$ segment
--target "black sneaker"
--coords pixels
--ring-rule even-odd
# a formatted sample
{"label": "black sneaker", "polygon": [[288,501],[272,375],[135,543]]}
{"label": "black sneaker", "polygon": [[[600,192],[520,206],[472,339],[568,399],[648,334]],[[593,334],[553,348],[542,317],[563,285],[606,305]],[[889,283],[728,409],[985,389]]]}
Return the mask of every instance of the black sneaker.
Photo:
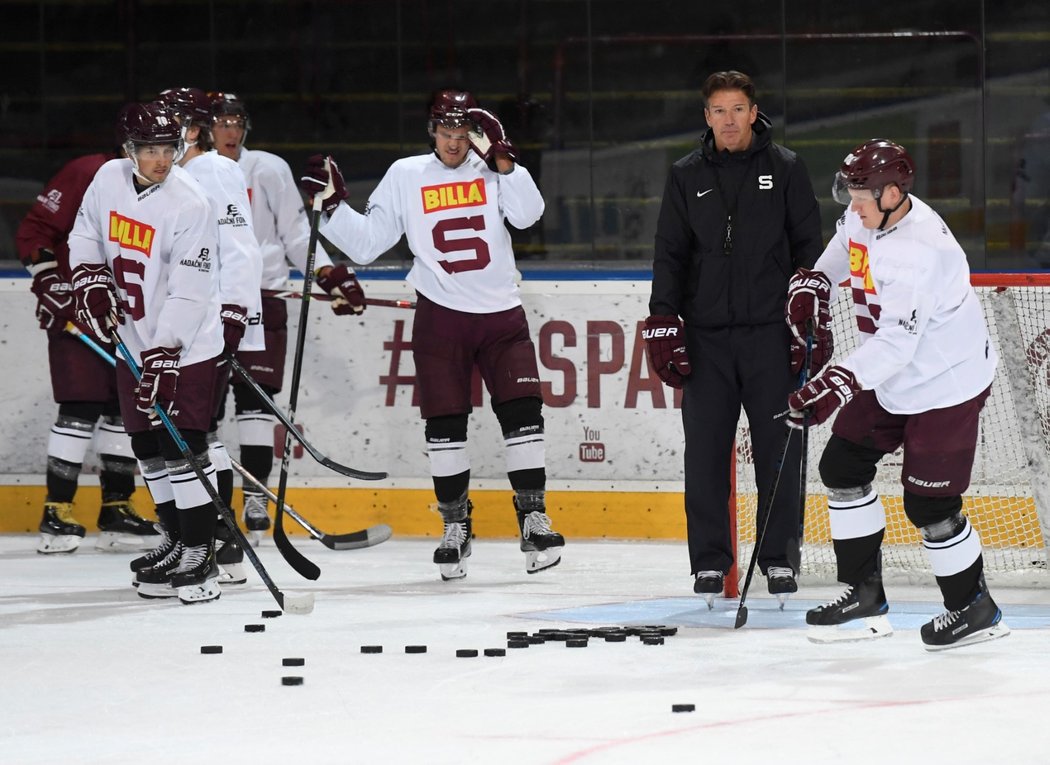
{"label": "black sneaker", "polygon": [[72,502],[45,502],[43,514],[39,526],[40,538],[36,551],[42,554],[67,553],[75,552],[86,532],[85,527],[76,522],[72,514]]}
{"label": "black sneaker", "polygon": [[222,593],[219,584],[219,568],[212,542],[205,544],[184,548],[177,568],[171,578],[171,587],[176,590],[180,601],[184,604],[204,602],[218,599]]}
{"label": "black sneaker", "polygon": [[1011,631],[1002,620],[1002,613],[986,589],[982,589],[972,603],[960,610],[950,611],[939,615],[921,628],[921,638],[927,651],[944,650],[1004,637]]}
{"label": "black sneaker", "polygon": [[874,574],[859,585],[849,585],[839,598],[807,612],[806,621],[810,628],[807,638],[818,643],[865,640],[892,635],[893,630],[886,615],[889,609],[880,573]]}
{"label": "black sneaker", "polygon": [[135,551],[154,544],[158,541],[158,532],[153,523],[138,515],[129,499],[103,502],[100,508],[97,524],[100,533],[95,548],[104,551]]}
{"label": "black sneaker", "polygon": [[701,595],[707,603],[709,609],[713,608],[714,598],[722,593],[724,588],[724,573],[717,570],[704,570],[696,573],[693,588],[694,593]]}

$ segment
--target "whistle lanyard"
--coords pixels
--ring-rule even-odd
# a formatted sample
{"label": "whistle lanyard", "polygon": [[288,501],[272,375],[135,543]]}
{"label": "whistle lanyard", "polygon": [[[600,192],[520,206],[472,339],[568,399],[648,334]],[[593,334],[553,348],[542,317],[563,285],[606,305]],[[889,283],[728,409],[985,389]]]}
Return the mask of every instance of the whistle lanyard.
{"label": "whistle lanyard", "polygon": [[750,167],[754,155],[752,154],[748,159],[732,200],[728,198],[725,194],[718,169],[714,163],[711,165],[717,187],[726,213],[726,222],[723,245],[723,254],[727,256],[731,255],[733,247],[732,230],[740,193],[749,176]]}

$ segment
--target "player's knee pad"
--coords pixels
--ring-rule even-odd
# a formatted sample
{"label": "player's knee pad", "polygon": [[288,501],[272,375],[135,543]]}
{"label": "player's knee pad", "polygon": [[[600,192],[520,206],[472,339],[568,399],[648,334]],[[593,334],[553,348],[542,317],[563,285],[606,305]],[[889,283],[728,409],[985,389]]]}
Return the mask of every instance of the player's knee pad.
{"label": "player's knee pad", "polygon": [[58,412],[60,418],[65,417],[88,422],[94,424],[102,416],[105,406],[102,402],[65,402],[60,404]]}
{"label": "player's knee pad", "polygon": [[468,414],[429,417],[425,424],[425,432],[427,451],[431,466],[431,473],[434,478],[453,476],[469,472],[470,468],[469,456],[466,449]]}
{"label": "player's knee pad", "polygon": [[[543,470],[545,463],[545,447],[544,424],[542,414],[542,402],[536,397],[524,397],[501,403],[494,408],[504,436],[506,467],[507,471],[512,477],[525,471],[532,473]],[[542,478],[537,475],[535,479],[542,482]]]}
{"label": "player's knee pad", "polygon": [[[199,459],[203,455],[207,453],[208,449],[206,433],[200,430],[185,429],[181,431],[182,438],[190,453]],[[166,431],[156,431],[161,451],[167,463],[185,459],[182,452],[170,434]]]}
{"label": "player's knee pad", "polygon": [[536,397],[529,396],[510,400],[492,406],[500,425],[505,438],[512,434],[522,431],[543,433],[544,423],[542,412],[542,400]]}
{"label": "player's knee pad", "polygon": [[143,431],[135,433],[130,436],[132,450],[134,455],[140,462],[144,462],[156,457],[162,457],[162,450],[156,431]]}
{"label": "player's knee pad", "polygon": [[[235,414],[263,411],[266,408],[263,401],[252,388],[245,384],[238,382],[234,382],[231,386],[234,396]],[[265,392],[267,396],[272,400],[278,391],[270,386],[264,385],[259,385],[259,388]]]}
{"label": "player's knee pad", "polygon": [[138,461],[140,472],[155,504],[159,506],[166,502],[171,502],[173,498],[166,465],[156,433],[152,431],[145,431],[130,435],[132,449]]}
{"label": "player's knee pad", "polygon": [[871,536],[882,531],[886,526],[885,511],[878,494],[869,483],[861,486],[833,488],[828,489],[829,520],[833,540],[856,539]]}
{"label": "player's knee pad", "polygon": [[235,416],[240,446],[258,446],[273,447],[275,427],[277,421],[275,416],[259,409],[253,409],[237,412]]}
{"label": "player's knee pad", "polygon": [[833,435],[829,439],[820,460],[819,471],[822,481],[827,488],[845,489],[870,485],[875,478],[877,462],[885,455],[881,450],[862,446]]}
{"label": "player's knee pad", "polygon": [[927,527],[947,528],[943,524],[957,517],[961,518],[962,500],[961,495],[938,496],[921,495],[905,490],[903,494],[903,503],[905,512],[910,521],[918,528],[922,529],[925,538]]}
{"label": "player's knee pad", "polygon": [[123,420],[119,412],[115,413],[103,413],[101,422],[95,433],[94,443],[96,452],[100,455],[110,455],[121,458],[130,459],[134,456],[132,450],[131,441],[124,429]]}
{"label": "player's knee pad", "polygon": [[[980,557],[982,552],[979,535],[961,511],[961,497],[953,510],[949,508],[950,497],[921,497],[913,495],[913,511],[916,500],[924,500],[919,503],[927,522],[919,526],[923,536],[923,544],[933,572],[937,577],[949,577],[970,569]],[[915,518],[909,510],[909,517],[915,524]],[[908,498],[906,493],[906,512]]]}
{"label": "player's knee pad", "polygon": [[64,462],[75,467],[74,473],[78,472],[93,438],[95,426],[95,419],[89,419],[66,412],[60,411],[50,430],[47,451],[49,461]]}

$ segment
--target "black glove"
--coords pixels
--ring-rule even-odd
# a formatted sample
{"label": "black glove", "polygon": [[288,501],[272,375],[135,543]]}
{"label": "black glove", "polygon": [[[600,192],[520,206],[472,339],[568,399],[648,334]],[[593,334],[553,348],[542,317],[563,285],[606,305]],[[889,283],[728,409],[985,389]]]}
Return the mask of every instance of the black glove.
{"label": "black glove", "polygon": [[684,328],[677,316],[654,315],[647,318],[642,335],[645,341],[650,363],[655,372],[665,384],[673,388],[682,388],[683,379],[691,374],[691,366],[685,345]]}
{"label": "black glove", "polygon": [[67,322],[72,321],[75,315],[75,304],[71,284],[63,279],[57,267],[54,254],[41,248],[39,259],[30,269],[33,274],[31,290],[37,298],[36,316],[41,329],[49,330],[56,329],[61,330]]}
{"label": "black glove", "polygon": [[299,185],[303,192],[312,198],[315,194],[324,194],[328,187],[330,178],[334,190],[322,199],[322,208],[326,214],[331,215],[342,201],[348,197],[344,180],[336,163],[331,156],[316,154],[309,157],[303,174],[300,179]]}
{"label": "black glove", "polygon": [[364,292],[353,270],[349,268],[344,264],[339,264],[327,269],[319,271],[316,278],[318,285],[333,297],[332,309],[337,315],[362,314],[366,306]]}

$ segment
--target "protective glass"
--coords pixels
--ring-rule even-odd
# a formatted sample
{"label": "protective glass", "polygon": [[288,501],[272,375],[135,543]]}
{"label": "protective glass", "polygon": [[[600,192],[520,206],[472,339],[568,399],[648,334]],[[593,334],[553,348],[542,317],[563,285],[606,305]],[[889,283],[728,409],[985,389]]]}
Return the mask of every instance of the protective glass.
{"label": "protective glass", "polygon": [[213,127],[219,128],[246,130],[246,123],[244,119],[239,117],[225,116],[214,117],[213,123]]}
{"label": "protective glass", "polygon": [[843,205],[849,205],[853,202],[854,198],[850,191],[863,191],[871,195],[871,198],[876,200],[880,198],[881,194],[881,189],[865,189],[857,185],[851,185],[841,171],[834,176],[832,187],[832,196],[835,201]]}

